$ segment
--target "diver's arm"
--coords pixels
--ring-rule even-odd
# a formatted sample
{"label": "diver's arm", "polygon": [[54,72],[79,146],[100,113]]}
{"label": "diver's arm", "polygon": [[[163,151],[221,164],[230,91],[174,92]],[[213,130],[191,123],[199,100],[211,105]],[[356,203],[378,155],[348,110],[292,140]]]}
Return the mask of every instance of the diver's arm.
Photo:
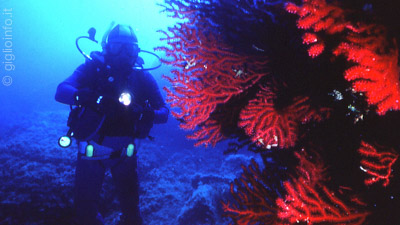
{"label": "diver's arm", "polygon": [[70,84],[65,81],[58,85],[57,90],[55,96],[55,100],[61,103],[72,105],[73,105],[75,101],[74,97],[77,90],[77,88]]}
{"label": "diver's arm", "polygon": [[157,124],[166,123],[168,119],[169,109],[165,106],[163,106],[159,109],[154,110],[154,123]]}
{"label": "diver's arm", "polygon": [[75,104],[75,96],[78,89],[82,87],[82,86],[85,81],[85,76],[87,75],[89,67],[87,63],[81,65],[75,70],[73,74],[64,81],[58,85],[57,90],[55,96],[55,100],[61,103],[72,105]]}
{"label": "diver's arm", "polygon": [[146,79],[148,83],[149,92],[150,90],[149,97],[150,103],[152,107],[154,110],[154,119],[153,123],[157,124],[166,123],[168,119],[169,109],[167,108],[159,89],[159,88],[155,80],[150,73],[146,73]]}

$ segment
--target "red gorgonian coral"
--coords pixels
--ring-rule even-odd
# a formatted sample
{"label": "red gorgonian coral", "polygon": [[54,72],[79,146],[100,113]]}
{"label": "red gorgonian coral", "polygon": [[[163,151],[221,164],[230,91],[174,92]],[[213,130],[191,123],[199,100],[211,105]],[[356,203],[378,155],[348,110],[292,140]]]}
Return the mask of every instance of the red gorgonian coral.
{"label": "red gorgonian coral", "polygon": [[160,47],[156,49],[164,51],[169,59],[162,61],[175,67],[171,72],[175,76],[171,77],[164,76],[172,85],[172,90],[165,88],[167,95],[167,102],[179,109],[172,112],[173,116],[183,121],[181,128],[190,130],[199,129],[197,132],[189,137],[200,141],[196,144],[214,145],[223,137],[220,131],[220,126],[217,121],[210,118],[210,115],[215,112],[217,105],[223,104],[252,86],[268,73],[264,70],[266,60],[262,58],[236,54],[230,47],[225,44],[221,37],[217,35],[212,24],[207,20],[203,19],[195,13],[196,11],[181,3],[175,3],[166,8],[167,12],[173,13],[172,17],[184,19],[184,22],[168,29],[169,32],[160,31],[167,37],[160,39],[167,42],[168,47]]}
{"label": "red gorgonian coral", "polygon": [[[165,52],[168,58],[165,63],[173,66],[172,77],[163,76],[172,84],[172,89],[165,89],[167,93],[167,102],[178,110],[172,111],[173,116],[181,120],[180,128],[191,130],[197,129],[192,135],[188,135],[188,138],[197,140],[196,146],[203,144],[207,146],[212,145],[223,139],[221,119],[220,113],[235,110],[240,114],[238,123],[233,125],[243,128],[252,141],[265,148],[277,147],[285,148],[294,146],[298,138],[298,129],[301,123],[312,121],[320,121],[329,115],[329,110],[324,108],[317,110],[310,107],[308,96],[297,96],[292,99],[293,103],[284,108],[279,109],[274,102],[275,94],[262,88],[263,79],[268,75],[267,62],[265,56],[260,55],[238,54],[225,43],[217,28],[208,20],[204,18],[193,9],[196,2],[189,3],[193,8],[185,4],[173,1],[165,10],[171,13],[173,17],[183,19],[184,22],[169,28],[168,32],[160,31],[167,37],[160,39],[167,42],[168,46],[156,48]],[[250,88],[260,90],[255,99],[245,99],[240,108],[226,109],[227,101],[235,101],[239,95],[246,93]],[[306,39],[311,42],[312,36]],[[318,45],[314,46],[318,52]]]}
{"label": "red gorgonian coral", "polygon": [[338,33],[342,33],[342,39],[336,49],[332,50],[335,56],[342,55],[346,56],[347,60],[355,64],[345,71],[345,79],[352,82],[353,90],[357,92],[362,92],[366,95],[368,104],[377,106],[377,113],[383,115],[389,110],[400,110],[400,95],[399,78],[398,55],[397,44],[395,40],[389,40],[384,27],[374,24],[366,24],[356,23],[356,25],[345,18],[347,12],[335,4],[329,4],[324,0],[303,0],[301,7],[291,3],[286,4],[286,11],[299,15],[297,23],[298,28],[306,30],[314,30],[303,35],[303,43],[310,44],[309,53],[310,57],[315,57],[321,54],[325,47],[323,41],[318,38],[317,32],[325,32],[330,35]]}
{"label": "red gorgonian coral", "polygon": [[278,217],[282,220],[291,223],[305,222],[308,224],[330,223],[328,224],[345,224],[360,225],[364,222],[369,213],[367,212],[361,212],[355,207],[351,207],[346,204],[338,197],[336,193],[330,190],[326,187],[318,183],[314,185],[311,184],[303,178],[299,178],[284,182],[284,186],[287,193],[286,197],[283,199],[279,198],[276,202],[279,207]]}
{"label": "red gorgonian coral", "polygon": [[279,219],[285,223],[294,223],[305,222],[308,224],[318,224],[322,223],[337,224],[347,224],[358,225],[363,223],[369,214],[368,212],[364,212],[359,209],[360,206],[365,206],[359,198],[352,197],[346,202],[343,196],[340,198],[337,192],[331,190],[323,183],[328,180],[325,176],[325,167],[318,154],[313,157],[308,154],[303,148],[300,152],[295,152],[295,156],[300,160],[297,166],[297,178],[293,178],[283,183],[287,195],[283,198],[277,198],[276,203],[279,208],[277,215]]}
{"label": "red gorgonian coral", "polygon": [[308,103],[308,97],[299,96],[294,98],[292,104],[282,109],[277,109],[274,103],[277,95],[267,87],[260,87],[260,90],[255,99],[251,100],[247,106],[241,111],[240,116],[239,126],[244,128],[247,134],[251,137],[253,142],[268,149],[272,147],[288,148],[294,146],[296,142],[298,133],[298,128],[301,123],[305,123],[311,121],[311,120],[320,121],[329,115],[329,109],[323,108],[320,110],[313,110]]}
{"label": "red gorgonian coral", "polygon": [[276,193],[268,186],[269,184],[266,173],[261,171],[257,163],[253,159],[247,168],[242,165],[243,173],[240,179],[236,179],[234,183],[231,183],[230,191],[237,203],[226,202],[222,202],[224,211],[228,217],[230,217],[238,224],[244,225],[245,224],[276,224],[277,220],[276,213],[277,210],[273,200],[276,198]]}
{"label": "red gorgonian coral", "polygon": [[379,152],[374,146],[363,141],[362,140],[360,148],[359,147],[358,151],[363,158],[361,161],[361,167],[360,165],[361,170],[368,174],[371,177],[364,180],[366,185],[371,185],[378,182],[382,181],[383,183],[382,185],[386,187],[389,183],[389,179],[392,174],[392,169],[393,165],[396,161],[398,159],[399,155],[392,150],[388,151],[381,151],[382,147]]}
{"label": "red gorgonian coral", "polygon": [[345,79],[352,82],[354,91],[365,93],[369,105],[376,105],[378,114],[384,115],[389,110],[399,110],[400,106],[400,98],[399,75],[398,58],[399,56],[396,42],[394,40],[393,45],[387,53],[383,50],[388,44],[384,33],[384,28],[373,25],[371,26],[365,26],[356,33],[352,33],[347,36],[347,41],[341,43],[334,52],[335,55],[344,54],[348,60],[356,64],[345,71]]}
{"label": "red gorgonian coral", "polygon": [[[295,156],[299,159],[299,163],[296,167],[297,171],[292,178],[282,183],[284,188],[272,188],[267,169],[261,172],[257,163],[253,160],[251,165],[247,167],[242,166],[243,173],[240,179],[231,184],[231,193],[235,199],[234,203],[229,202],[223,203],[223,208],[227,216],[233,219],[236,224],[292,224],[302,222],[310,224],[347,224],[358,225],[364,223],[369,213],[362,208],[366,205],[357,197],[350,197],[340,196],[341,189],[337,192],[332,191],[324,184],[327,180],[325,172],[325,167],[318,154],[312,156],[303,149],[299,152],[295,152]],[[284,197],[279,197],[282,193],[286,193]]]}
{"label": "red gorgonian coral", "polygon": [[325,173],[326,168],[321,158],[318,153],[314,152],[313,151],[313,155],[310,154],[306,152],[304,148],[298,152],[294,152],[294,153],[296,157],[299,161],[298,165],[296,167],[296,177],[302,177],[309,185],[314,186],[318,183],[321,183],[328,180]]}
{"label": "red gorgonian coral", "polygon": [[314,58],[322,53],[325,47],[323,40],[320,40],[316,32],[322,31],[326,31],[328,34],[332,34],[343,31],[346,28],[351,28],[350,24],[345,20],[344,14],[344,10],[339,7],[332,5],[326,3],[325,0],[304,0],[303,5],[299,6],[289,2],[285,5],[286,10],[290,13],[296,14],[300,17],[297,21],[297,27],[301,29],[308,30],[312,29],[312,32],[306,33],[303,37],[303,43],[311,46],[309,49],[309,55]]}
{"label": "red gorgonian coral", "polygon": [[[377,109],[377,114],[384,115],[387,111],[399,109],[399,90],[398,53],[396,41],[387,38],[386,30],[381,26],[353,21],[356,16],[347,16],[352,12],[343,8],[336,2],[321,0],[304,0],[302,5],[287,3],[284,9],[299,16],[297,27],[305,31],[302,37],[303,44],[309,45],[308,55],[313,58],[321,56],[315,69],[306,54],[300,52],[300,57],[291,57],[292,48],[281,49],[282,45],[295,42],[293,46],[302,48],[301,43],[297,43],[298,31],[294,32],[294,40],[287,41],[279,31],[277,37],[269,38],[279,25],[280,18],[287,26],[290,15],[269,13],[262,4],[266,1],[213,1],[171,0],[165,10],[183,21],[163,32],[166,46],[158,48],[166,53],[165,63],[173,66],[172,75],[166,78],[172,85],[166,89],[168,103],[174,108],[172,114],[180,120],[182,128],[195,131],[187,137],[197,140],[196,145],[214,145],[228,135],[243,137],[242,128],[246,135],[245,144],[249,144],[247,136],[259,146],[252,145],[252,150],[261,146],[262,154],[279,154],[286,151],[266,151],[270,147],[289,148],[295,146],[297,142],[313,141],[317,138],[309,137],[321,128],[329,130],[328,126],[314,127],[308,125],[304,131],[300,125],[312,121],[320,121],[329,116],[330,110],[322,107],[327,99],[322,96],[336,88],[344,91],[352,83],[352,91],[363,93],[358,96],[348,92],[340,96],[344,101],[364,99],[361,95],[365,94],[367,103]],[[238,224],[286,224],[293,223],[328,224],[362,224],[369,213],[363,210],[368,205],[355,195],[347,195],[353,188],[327,183],[332,181],[325,173],[323,164],[302,151],[295,154],[299,161],[295,171],[275,179],[279,182],[271,182],[265,171],[261,171],[255,163],[243,168],[243,175],[231,185],[231,192],[236,201],[223,203],[224,212]],[[365,145],[359,150],[364,158],[361,167],[370,178],[366,179],[367,185],[381,181],[385,187],[389,182],[392,166],[398,156],[391,157]],[[345,123],[341,113],[347,109],[331,104],[337,110],[328,125]],[[258,26],[267,22],[261,13],[267,13],[274,23],[267,26]],[[343,144],[353,143],[358,135],[347,135]],[[347,151],[341,151],[337,156],[340,160],[349,156]],[[370,111],[364,102],[357,105],[362,107],[363,111]],[[287,82],[288,94],[279,88]],[[276,164],[286,163],[286,158],[280,158]],[[338,60],[332,65],[332,59],[341,57],[347,60]],[[332,144],[326,151],[341,147]],[[257,10],[246,8],[251,2]],[[268,69],[266,58],[267,54],[271,62]],[[285,67],[293,58],[293,66]],[[343,141],[333,137],[327,141]],[[328,75],[323,79],[318,79],[321,74]],[[284,166],[288,170],[293,169],[292,165]],[[280,84],[270,84],[276,79]],[[277,4],[273,9],[282,10]],[[237,18],[231,21],[229,16]],[[308,71],[311,76],[305,78]],[[350,134],[359,130],[353,129]]]}

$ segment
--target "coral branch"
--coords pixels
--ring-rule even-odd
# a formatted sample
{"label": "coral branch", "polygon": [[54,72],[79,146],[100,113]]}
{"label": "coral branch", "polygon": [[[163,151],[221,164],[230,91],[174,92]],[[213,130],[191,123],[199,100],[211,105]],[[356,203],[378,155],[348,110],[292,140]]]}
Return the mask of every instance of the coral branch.
{"label": "coral branch", "polygon": [[314,44],[309,48],[308,52],[310,57],[314,58],[320,55],[323,51],[325,47],[326,46],[322,43],[316,43],[318,44]]}
{"label": "coral branch", "polygon": [[[399,85],[398,50],[396,49],[391,50],[388,54],[378,54],[383,50],[375,48],[375,44],[383,42],[377,39],[385,38],[381,36],[376,38],[373,42],[362,41],[354,38],[349,39],[353,42],[342,42],[334,52],[335,55],[344,54],[348,60],[357,64],[351,67],[345,71],[345,77],[347,81],[352,81],[353,89],[358,92],[365,92],[367,99],[369,105],[377,105],[377,113],[383,115],[389,110],[400,110],[400,89]],[[368,31],[368,33],[375,33],[372,31]],[[385,46],[383,43],[381,47]]]}
{"label": "coral branch", "polygon": [[[261,87],[256,99],[251,100],[247,106],[241,111],[240,116],[239,126],[244,128],[245,132],[251,137],[253,142],[268,149],[272,147],[276,147],[285,148],[294,146],[297,139],[298,127],[300,123],[305,123],[314,120],[320,121],[324,117],[329,117],[329,110],[324,108],[318,111],[313,109],[307,104],[308,98],[299,96],[294,99],[292,104],[281,110],[276,109],[274,102],[276,95],[268,87]],[[321,116],[318,114],[322,112],[325,116]]]}
{"label": "coral branch", "polygon": [[186,137],[189,139],[193,139],[198,141],[195,145],[196,147],[201,145],[204,144],[206,148],[210,144],[213,146],[215,146],[217,142],[218,142],[223,139],[223,136],[221,130],[221,125],[218,124],[217,121],[211,120],[207,120],[204,126],[203,126],[193,134]]}
{"label": "coral branch", "polygon": [[303,6],[298,6],[292,3],[287,3],[285,7],[287,12],[299,15],[300,18],[297,20],[297,24],[298,28],[306,30],[307,29],[312,29],[314,32],[325,31],[329,34],[339,33],[345,29],[353,29],[350,23],[345,20],[345,11],[339,7],[334,5],[327,4],[325,0],[303,0]]}
{"label": "coral branch", "polygon": [[[303,149],[299,152],[295,152],[295,156],[299,159],[299,163],[296,167],[297,171],[297,178],[292,178],[291,181],[285,181],[284,186],[287,193],[284,199],[279,197],[276,202],[279,208],[278,217],[284,222],[296,223],[305,222],[309,224],[317,223],[342,224],[362,224],[365,220],[368,212],[361,212],[356,208],[348,206],[344,201],[340,199],[336,193],[330,190],[324,185],[325,177],[325,167],[319,155],[314,152],[314,156],[310,155]],[[364,206],[364,204],[357,204],[362,202],[358,197],[352,197],[349,201],[354,203],[358,206]]]}
{"label": "coral branch", "polygon": [[266,185],[270,184],[266,179],[266,174],[262,173],[257,163],[253,159],[251,163],[248,167],[242,166],[243,172],[242,176],[240,180],[235,180],[234,184],[231,184],[231,193],[236,201],[236,205],[228,201],[223,203],[223,209],[227,216],[231,217],[237,224],[275,224],[276,220],[276,207],[274,203],[275,195],[272,189]]}
{"label": "coral branch", "polygon": [[308,224],[320,223],[339,224],[347,224],[358,225],[363,223],[369,213],[365,212],[360,212],[358,209],[347,206],[342,200],[337,197],[335,193],[330,190],[326,187],[319,184],[313,186],[309,184],[309,182],[302,178],[284,182],[284,186],[287,192],[285,199],[279,198],[276,202],[280,209],[277,216],[284,221],[287,221],[291,223],[305,222]]}
{"label": "coral branch", "polygon": [[384,182],[382,185],[386,187],[389,183],[389,179],[392,174],[392,167],[398,158],[399,155],[393,152],[393,150],[389,151],[384,151],[378,152],[375,147],[363,141],[362,141],[361,145],[358,151],[363,158],[361,161],[361,167],[360,165],[361,170],[368,174],[371,178],[365,179],[365,185],[371,185],[380,181]]}
{"label": "coral branch", "polygon": [[314,151],[314,156],[311,155],[306,152],[305,149],[301,149],[300,153],[299,151],[294,153],[296,157],[299,161],[299,163],[296,167],[296,171],[297,177],[302,177],[306,183],[307,182],[311,187],[317,186],[316,185],[321,183],[324,181],[328,180],[325,176],[325,167],[319,155],[315,152]]}

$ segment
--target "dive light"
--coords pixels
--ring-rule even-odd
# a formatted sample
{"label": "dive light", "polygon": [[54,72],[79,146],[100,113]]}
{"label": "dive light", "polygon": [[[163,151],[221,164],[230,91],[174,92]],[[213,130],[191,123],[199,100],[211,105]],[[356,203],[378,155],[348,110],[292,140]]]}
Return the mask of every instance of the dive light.
{"label": "dive light", "polygon": [[65,148],[69,147],[72,143],[72,141],[70,137],[65,135],[66,136],[61,136],[58,141],[58,145],[63,148]]}
{"label": "dive light", "polygon": [[129,106],[131,103],[132,99],[131,94],[127,92],[123,92],[123,94],[122,92],[119,98],[119,102],[126,106]]}

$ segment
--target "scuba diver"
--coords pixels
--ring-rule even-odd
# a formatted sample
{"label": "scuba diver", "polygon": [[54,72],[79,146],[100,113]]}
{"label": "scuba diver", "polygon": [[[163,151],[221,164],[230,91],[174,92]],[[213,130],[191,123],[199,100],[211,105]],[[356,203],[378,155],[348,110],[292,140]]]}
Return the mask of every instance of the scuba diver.
{"label": "scuba diver", "polygon": [[[167,122],[169,111],[166,106],[155,79],[143,67],[144,62],[138,55],[139,51],[137,38],[130,26],[124,25],[116,25],[113,29],[113,23],[104,36],[102,44],[103,52],[92,52],[90,56],[86,55],[86,62],[78,67],[71,76],[58,85],[55,97],[56,101],[72,106],[68,120],[69,132],[59,140],[63,141],[71,137],[77,140],[78,150],[77,165],[75,173],[74,204],[76,216],[74,223],[87,225],[104,224],[103,218],[97,209],[106,169],[110,169],[117,190],[122,212],[121,224],[143,224],[139,208],[139,202],[136,148],[137,140],[148,137],[149,132],[153,125]],[[94,40],[93,30],[89,30],[90,39]],[[82,53],[77,43],[78,50]]]}

